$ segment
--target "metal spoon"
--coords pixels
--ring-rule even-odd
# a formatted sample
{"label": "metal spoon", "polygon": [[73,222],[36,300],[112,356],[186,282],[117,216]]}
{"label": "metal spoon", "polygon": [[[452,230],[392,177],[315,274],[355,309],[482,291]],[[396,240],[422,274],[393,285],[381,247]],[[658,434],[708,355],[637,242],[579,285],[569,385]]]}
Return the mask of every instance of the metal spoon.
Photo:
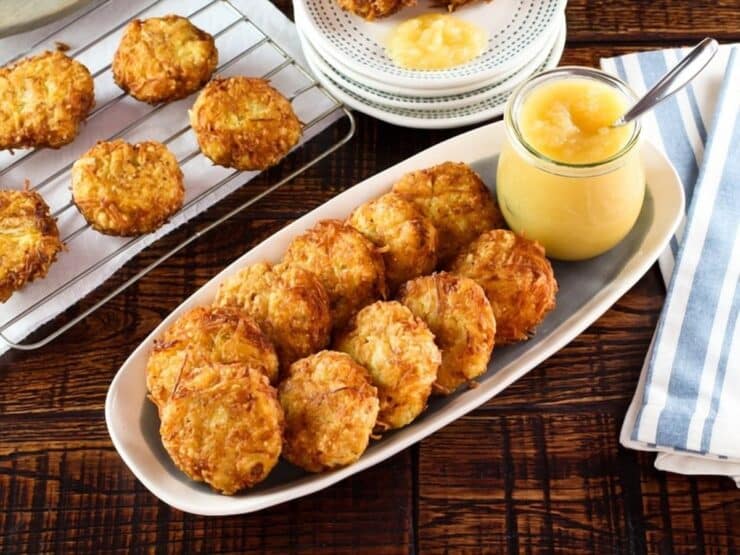
{"label": "metal spoon", "polygon": [[716,53],[718,49],[718,42],[711,38],[705,38],[695,47],[653,87],[628,111],[610,126],[615,127],[624,125],[630,122],[659,103],[668,98],[692,81],[706,66]]}

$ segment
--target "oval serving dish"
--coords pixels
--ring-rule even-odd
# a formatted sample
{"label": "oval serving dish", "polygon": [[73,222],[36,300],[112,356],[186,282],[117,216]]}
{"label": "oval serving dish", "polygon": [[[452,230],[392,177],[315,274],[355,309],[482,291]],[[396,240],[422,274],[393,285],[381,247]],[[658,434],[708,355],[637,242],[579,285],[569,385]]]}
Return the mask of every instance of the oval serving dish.
{"label": "oval serving dish", "polygon": [[588,261],[553,264],[560,288],[557,308],[547,316],[532,339],[523,343],[496,348],[487,372],[478,379],[479,388],[463,389],[448,397],[433,399],[425,412],[410,425],[373,442],[357,463],[332,472],[308,474],[282,460],[265,482],[234,496],[225,496],[189,479],[175,467],[162,446],[158,430],[159,422],[154,405],[146,399],[145,367],[154,339],[183,312],[193,307],[212,303],[219,282],[245,266],[264,260],[275,262],[280,259],[291,239],[322,219],[346,217],[357,206],[388,191],[394,182],[407,172],[451,160],[469,163],[490,187],[494,187],[498,153],[504,141],[504,123],[498,122],[465,133],[426,150],[354,186],[286,227],[248,252],[217,275],[172,312],[127,359],[111,383],[105,405],[106,423],[115,448],[136,477],[158,498],[177,509],[201,515],[226,515],[252,512],[315,492],[387,459],[484,403],[571,341],[630,289],[655,261],[673,234],[684,211],[683,188],[668,159],[649,143],[642,146],[648,184],[645,203],[636,225],[627,237],[611,251]]}

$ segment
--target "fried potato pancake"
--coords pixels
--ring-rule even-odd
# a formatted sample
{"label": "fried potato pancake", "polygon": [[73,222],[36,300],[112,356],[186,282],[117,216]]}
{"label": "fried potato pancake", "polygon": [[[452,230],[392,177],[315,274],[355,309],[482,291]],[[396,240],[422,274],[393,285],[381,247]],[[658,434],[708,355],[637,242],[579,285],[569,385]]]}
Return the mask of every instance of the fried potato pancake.
{"label": "fried potato pancake", "polygon": [[216,164],[241,170],[263,170],[278,163],[297,143],[301,135],[301,125],[288,100],[263,79],[243,77],[231,77],[226,79],[214,79],[203,89],[189,113],[191,125],[195,133],[202,152]]}
{"label": "fried potato pancake", "polygon": [[175,15],[169,15],[143,20],[135,19],[128,24],[113,59],[112,68],[114,80],[125,91],[138,100],[153,104],[181,99],[200,89],[210,78],[217,66],[218,54],[213,37],[190,22],[187,18]]}
{"label": "fried potato pancake", "polygon": [[303,268],[280,264],[272,266],[264,261],[245,268],[221,283],[214,304],[218,306],[235,306],[241,308],[255,320],[276,348],[281,367],[285,372],[294,361],[307,356],[326,347],[330,339],[332,321],[328,294],[316,276]]}
{"label": "fried potato pancake", "polygon": [[132,236],[148,233],[157,229],[182,207],[184,196],[183,174],[174,155],[163,144],[153,141],[131,144],[119,140],[107,142],[99,142],[74,163],[71,176],[73,201],[89,224],[98,231],[109,235]]}
{"label": "fried potato pancake", "polygon": [[322,351],[314,355],[297,361],[290,367],[288,377],[279,385],[279,399],[285,414],[285,429],[283,455],[290,462],[311,472],[318,472],[348,465],[358,460],[367,447],[377,417],[379,406],[376,388],[371,385],[367,370],[346,354],[332,351]]}
{"label": "fried potato pancake", "polygon": [[198,368],[198,387],[178,387],[161,412],[160,434],[165,448],[175,464],[193,480],[202,481],[223,494],[232,494],[263,481],[278,461],[281,452],[284,417],[274,389],[262,371],[243,365],[216,365]]}
{"label": "fried potato pancake", "polygon": [[29,191],[0,190],[0,303],[7,301],[13,293],[35,279],[45,277],[58,254],[65,247],[60,239],[55,219],[50,214],[49,207],[38,193]]}
{"label": "fried potato pancake", "polygon": [[58,148],[73,141],[79,132],[80,126],[94,105],[94,83],[89,70],[82,64],[60,52],[46,52],[39,55],[23,59],[12,65],[0,68],[0,149],[9,149],[33,147],[45,147]]}
{"label": "fried potato pancake", "polygon": [[355,312],[364,306],[380,298],[387,298],[387,289],[383,258],[373,244],[354,228],[338,220],[323,220],[307,231],[293,239],[288,248],[284,258],[284,263],[303,268],[314,273],[318,278],[329,295],[334,330],[344,326]]}
{"label": "fried potato pancake", "polygon": [[340,7],[345,10],[353,13],[367,20],[371,20],[388,16],[407,6],[412,6],[416,4],[416,0],[337,0]]}
{"label": "fried potato pancake", "polygon": [[493,230],[483,234],[460,253],[450,266],[450,271],[473,279],[483,287],[490,302],[497,321],[496,342],[502,344],[525,340],[530,336],[534,329],[555,306],[558,287],[550,262],[545,256],[545,250],[538,242],[531,241],[508,230]]}
{"label": "fried potato pancake", "polygon": [[395,193],[388,193],[376,199],[367,202],[356,209],[347,220],[350,225],[359,231],[375,245],[382,252],[388,284],[391,291],[395,291],[403,283],[418,276],[427,274],[433,271],[437,263],[437,231],[429,219],[424,216],[414,204]]}
{"label": "fried potato pancake", "polygon": [[399,294],[399,301],[425,322],[434,335],[436,342],[442,354],[442,360],[435,386],[435,392],[449,394],[462,384],[471,381],[486,372],[494,345],[497,324],[490,304],[482,288],[474,280],[444,272],[440,272],[412,280],[403,285]]}
{"label": "fried potato pancake", "polygon": [[151,399],[161,411],[171,397],[177,385],[187,387],[187,383],[197,378],[198,369],[209,364],[241,364],[261,371],[273,382],[277,381],[278,361],[274,348],[255,322],[243,310],[233,307],[198,307],[185,313],[168,328],[160,339],[155,340],[147,365],[147,386]]}
{"label": "fried potato pancake", "polygon": [[393,191],[416,205],[431,222],[439,233],[438,257],[441,264],[447,262],[481,233],[490,229],[504,226],[504,220],[496,202],[478,175],[467,165],[463,163],[446,162],[436,166],[406,174],[393,187]]}
{"label": "fried potato pancake", "polygon": [[372,383],[377,387],[380,406],[376,429],[381,431],[403,427],[411,422],[425,409],[441,363],[441,354],[434,341],[434,336],[425,323],[411,312],[408,308],[396,301],[379,301],[365,307],[356,314],[345,333],[338,338],[335,344],[337,350],[344,352],[368,369]]}

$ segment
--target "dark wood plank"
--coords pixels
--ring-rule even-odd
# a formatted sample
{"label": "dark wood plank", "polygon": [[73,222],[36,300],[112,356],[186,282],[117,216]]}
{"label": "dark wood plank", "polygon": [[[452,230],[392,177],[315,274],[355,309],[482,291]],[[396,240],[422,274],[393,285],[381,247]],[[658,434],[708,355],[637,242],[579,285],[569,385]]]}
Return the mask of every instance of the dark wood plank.
{"label": "dark wood plank", "polygon": [[[179,303],[232,260],[285,225],[360,180],[464,130],[420,131],[401,129],[358,114],[358,134],[348,145],[294,182],[244,212],[215,232],[204,236],[62,338],[37,352],[10,352],[0,357],[0,552],[44,551],[95,552],[111,550],[173,552],[434,553],[438,552],[733,553],[740,549],[740,494],[727,479],[670,475],[652,469],[652,456],[619,448],[618,432],[663,300],[663,285],[654,268],[621,301],[573,343],[481,409],[389,461],[315,495],[251,515],[223,518],[201,518],[166,507],[142,487],[115,453],[104,426],[103,405],[108,384],[131,350]],[[568,8],[569,41],[562,63],[597,65],[600,57],[694,42],[707,34],[727,40],[740,40],[740,1],[676,1],[570,0]],[[342,130],[332,130],[280,167],[266,173],[125,266],[113,283],[120,283],[186,237],[269,185],[338,137]],[[112,287],[109,283],[58,320],[75,315]],[[275,2],[289,14],[290,0]]]}

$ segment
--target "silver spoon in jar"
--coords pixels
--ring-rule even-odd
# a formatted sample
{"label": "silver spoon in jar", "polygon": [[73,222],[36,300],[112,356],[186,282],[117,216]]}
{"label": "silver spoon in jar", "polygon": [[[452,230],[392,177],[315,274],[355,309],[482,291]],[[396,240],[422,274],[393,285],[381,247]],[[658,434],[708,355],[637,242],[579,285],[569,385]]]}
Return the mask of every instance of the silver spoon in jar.
{"label": "silver spoon in jar", "polygon": [[705,38],[695,47],[672,69],[622,116],[610,126],[618,127],[629,123],[642,114],[680,90],[695,78],[706,66],[716,53],[718,49],[718,44],[716,40],[711,38]]}

